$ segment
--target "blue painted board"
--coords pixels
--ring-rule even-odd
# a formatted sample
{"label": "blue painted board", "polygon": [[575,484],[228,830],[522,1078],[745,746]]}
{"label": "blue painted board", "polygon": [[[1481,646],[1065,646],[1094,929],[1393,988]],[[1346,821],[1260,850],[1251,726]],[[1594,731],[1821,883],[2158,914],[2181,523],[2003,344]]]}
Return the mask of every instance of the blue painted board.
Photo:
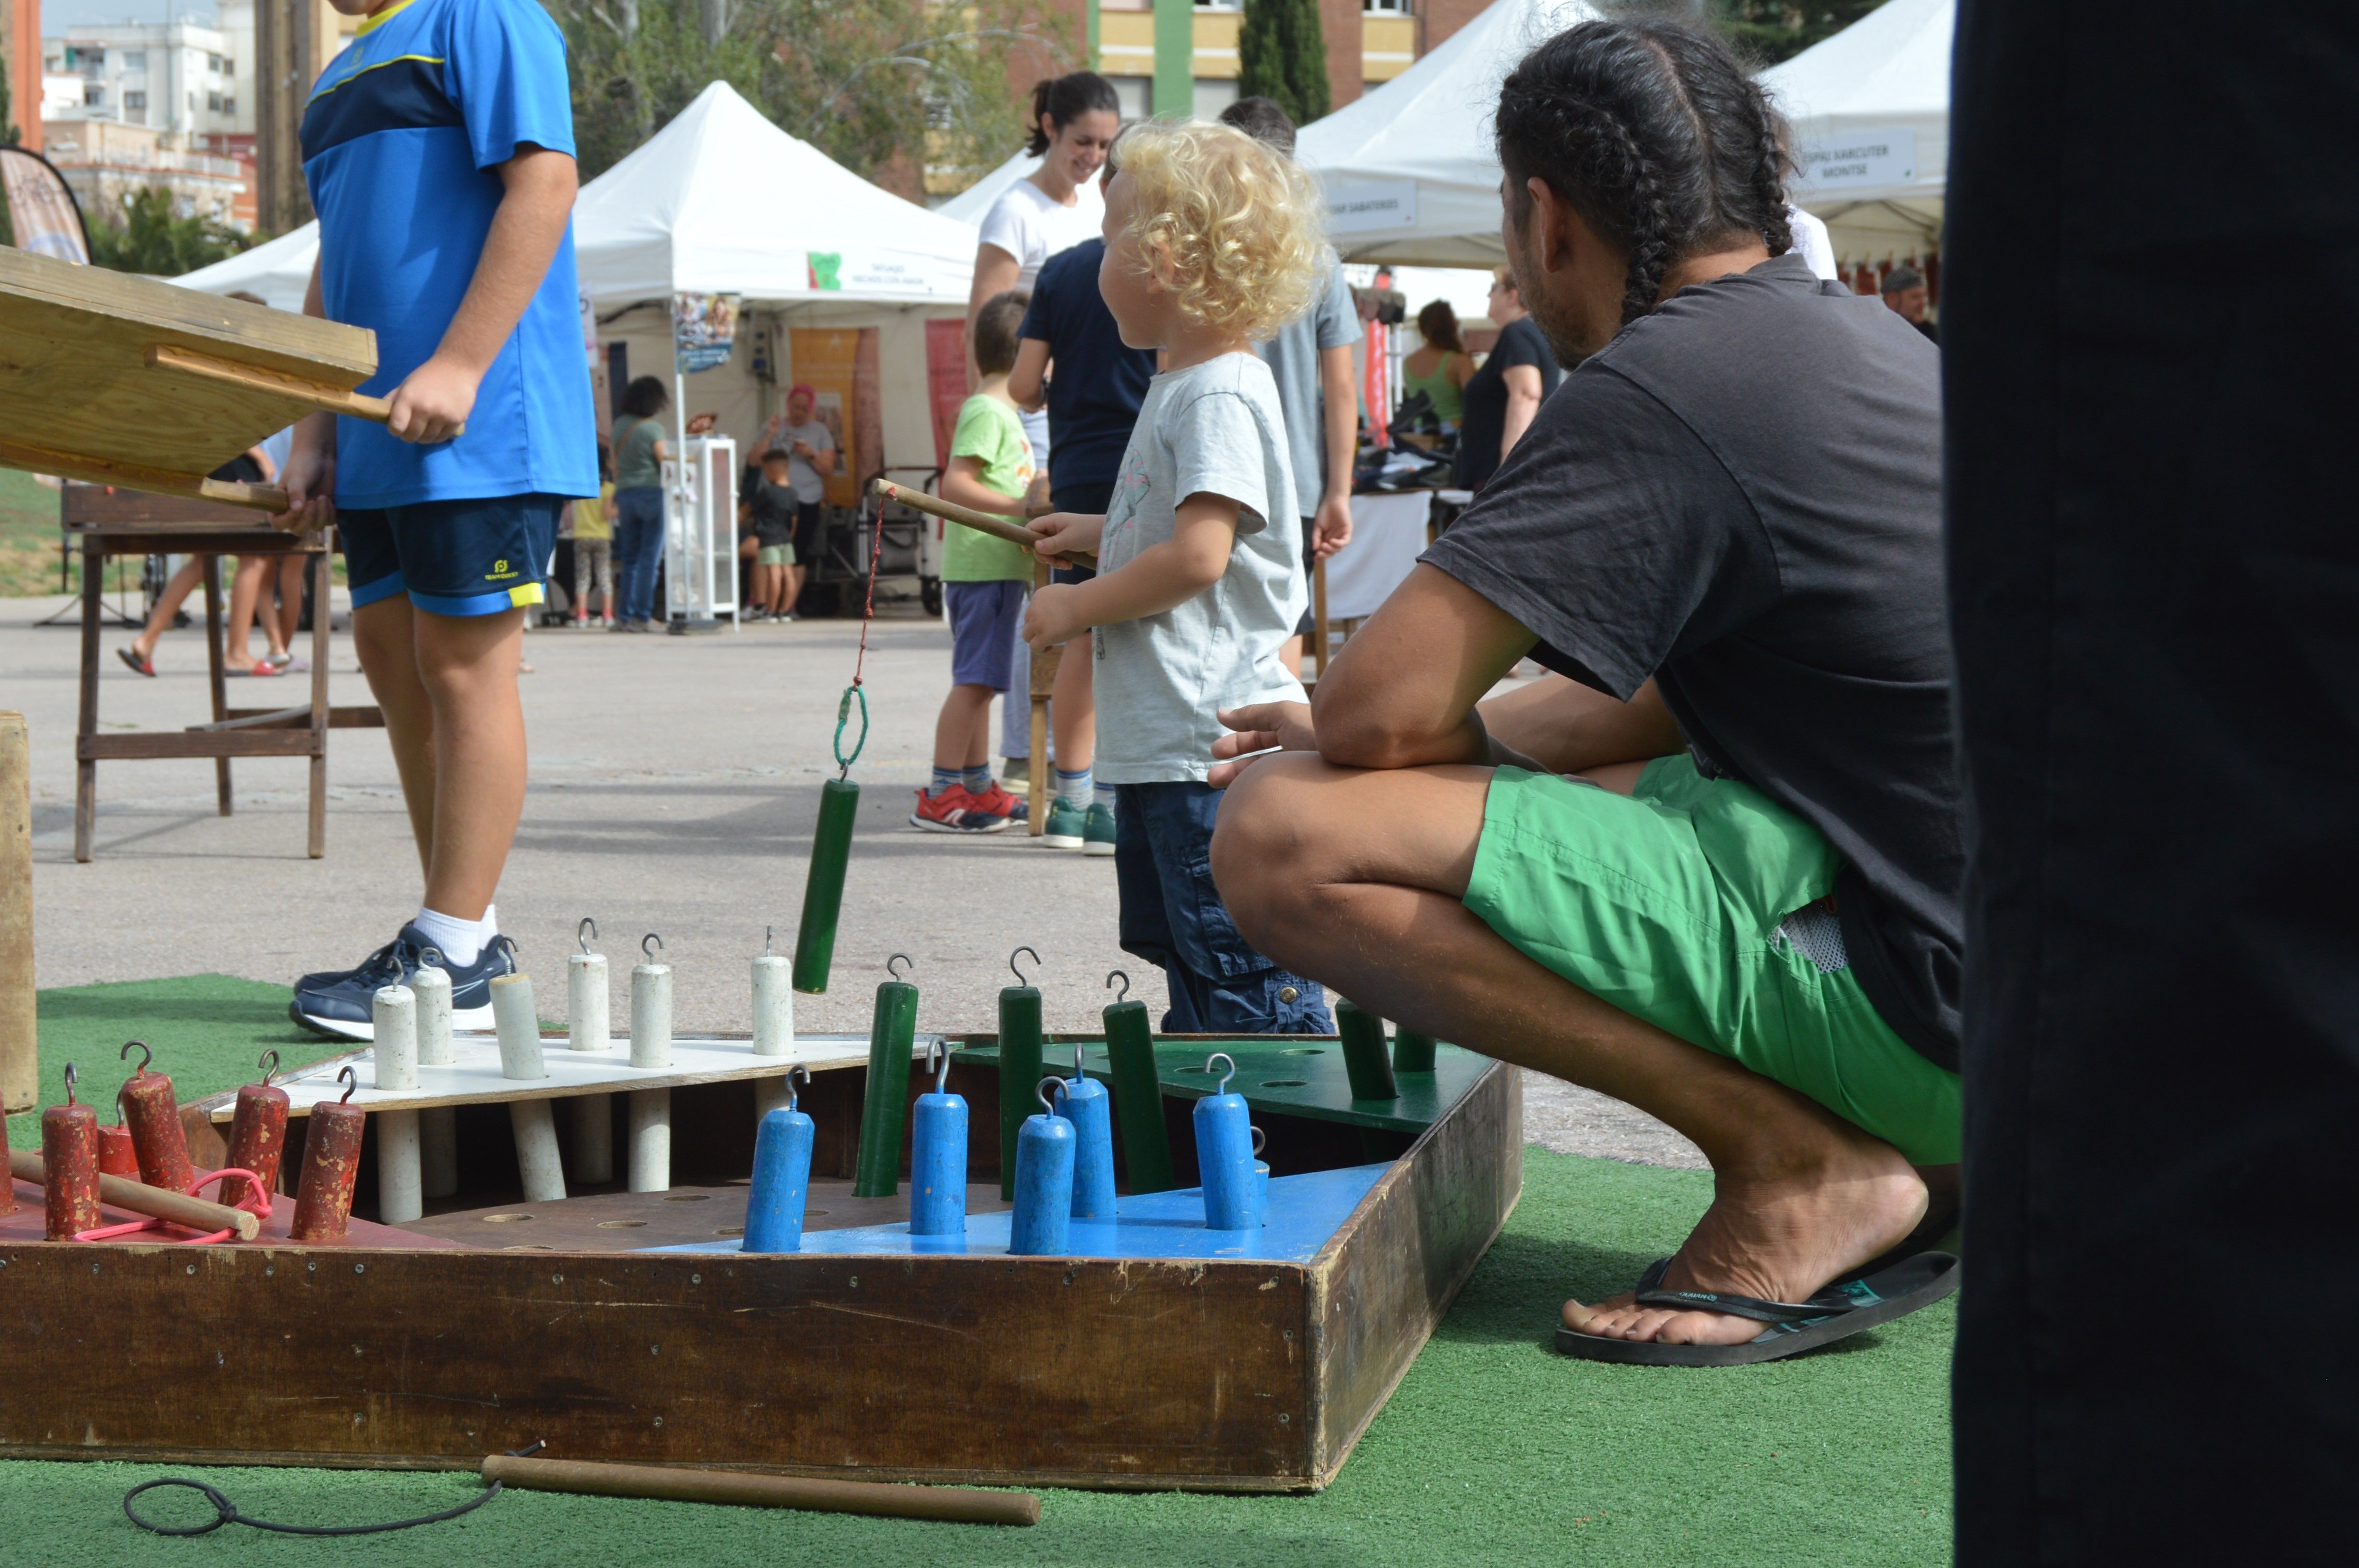
{"label": "blue painted board", "polygon": [[[1244,1259],[1308,1264],[1392,1165],[1378,1163],[1271,1178],[1268,1224],[1256,1230],[1219,1232],[1205,1227],[1201,1189],[1190,1188],[1120,1198],[1114,1221],[1071,1218],[1067,1256],[1173,1260]],[[970,1215],[964,1237],[911,1237],[907,1224],[803,1233],[801,1254],[849,1254],[1006,1256],[1012,1212]],[[743,1250],[739,1240],[647,1248],[656,1252],[734,1252]]]}

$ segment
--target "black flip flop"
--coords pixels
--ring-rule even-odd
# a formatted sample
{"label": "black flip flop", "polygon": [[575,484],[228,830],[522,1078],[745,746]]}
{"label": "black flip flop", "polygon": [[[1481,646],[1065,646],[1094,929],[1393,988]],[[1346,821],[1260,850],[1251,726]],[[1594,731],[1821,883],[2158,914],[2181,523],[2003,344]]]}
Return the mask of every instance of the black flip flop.
{"label": "black flip flop", "polygon": [[150,658],[140,656],[128,645],[119,645],[116,649],[119,657],[134,671],[145,676],[153,678],[157,673]]}
{"label": "black flip flop", "polygon": [[1821,1346],[1914,1312],[1951,1293],[1960,1284],[1960,1259],[1947,1252],[1926,1251],[1868,1275],[1838,1282],[1805,1303],[1777,1303],[1734,1294],[1661,1289],[1669,1259],[1655,1260],[1640,1278],[1635,1298],[1642,1305],[1720,1312],[1767,1324],[1761,1336],[1742,1344],[1716,1346],[1643,1342],[1592,1336],[1560,1327],[1555,1340],[1558,1352],[1582,1358],[1624,1364],[1690,1367],[1738,1366],[1781,1358]]}

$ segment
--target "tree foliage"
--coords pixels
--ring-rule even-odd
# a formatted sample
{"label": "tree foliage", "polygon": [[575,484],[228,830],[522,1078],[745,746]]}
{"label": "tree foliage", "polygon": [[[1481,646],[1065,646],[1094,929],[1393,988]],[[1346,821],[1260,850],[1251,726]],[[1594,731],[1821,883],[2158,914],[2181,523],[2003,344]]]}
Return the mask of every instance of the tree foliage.
{"label": "tree foliage", "polygon": [[1710,16],[1714,25],[1745,59],[1760,68],[1779,63],[1855,23],[1883,4],[1885,0],[1711,0]]}
{"label": "tree foliage", "polygon": [[1318,0],[1253,0],[1245,9],[1239,35],[1240,74],[1238,91],[1241,96],[1266,96],[1278,103],[1299,126],[1324,116],[1331,107],[1326,53]]}
{"label": "tree foliage", "polygon": [[92,264],[114,270],[160,276],[175,276],[209,265],[249,248],[260,237],[245,235],[206,216],[175,216],[170,192],[152,186],[130,192],[119,214],[95,214],[88,225]]}
{"label": "tree foliage", "polygon": [[1021,141],[1021,121],[1010,78],[1074,70],[1078,56],[1062,18],[1040,22],[1020,0],[969,0],[957,6],[919,0],[543,0],[566,34],[571,62],[575,128],[582,177],[594,178],[662,127],[713,81],[726,81],[785,131],[814,145],[842,166],[872,179],[897,164],[912,174],[922,165],[966,183],[1008,156]]}

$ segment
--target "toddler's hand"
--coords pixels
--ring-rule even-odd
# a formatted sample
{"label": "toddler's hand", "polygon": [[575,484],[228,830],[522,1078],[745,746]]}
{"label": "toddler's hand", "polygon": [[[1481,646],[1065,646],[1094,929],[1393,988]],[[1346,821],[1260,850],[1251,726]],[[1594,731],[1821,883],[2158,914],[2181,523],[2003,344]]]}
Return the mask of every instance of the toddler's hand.
{"label": "toddler's hand", "polygon": [[1024,625],[1024,638],[1036,654],[1045,652],[1049,647],[1065,643],[1087,629],[1077,615],[1073,603],[1077,591],[1077,584],[1049,584],[1034,590]]}
{"label": "toddler's hand", "polygon": [[1315,751],[1318,747],[1309,703],[1274,702],[1220,711],[1216,718],[1234,733],[1215,739],[1212,751],[1216,762],[1209,771],[1206,783],[1214,788],[1224,788],[1262,755],[1273,750]]}
{"label": "toddler's hand", "polygon": [[1103,515],[1064,513],[1051,513],[1030,521],[1027,526],[1040,540],[1034,547],[1037,555],[1053,561],[1061,557],[1097,554],[1105,522]]}

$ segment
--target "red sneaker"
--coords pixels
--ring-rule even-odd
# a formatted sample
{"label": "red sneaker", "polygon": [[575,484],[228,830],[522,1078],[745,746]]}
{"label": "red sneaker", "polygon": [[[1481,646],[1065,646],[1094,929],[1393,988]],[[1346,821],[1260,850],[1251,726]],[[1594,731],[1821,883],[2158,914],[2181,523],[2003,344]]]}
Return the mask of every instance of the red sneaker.
{"label": "red sneaker", "polygon": [[1028,804],[1005,790],[995,779],[984,794],[973,797],[979,809],[986,813],[1002,816],[1010,821],[1024,822],[1028,820]]}
{"label": "red sneaker", "polygon": [[928,831],[952,833],[995,833],[1007,827],[1011,817],[986,810],[981,802],[961,784],[952,786],[938,796],[923,789],[918,791],[917,806],[908,819],[912,827]]}

